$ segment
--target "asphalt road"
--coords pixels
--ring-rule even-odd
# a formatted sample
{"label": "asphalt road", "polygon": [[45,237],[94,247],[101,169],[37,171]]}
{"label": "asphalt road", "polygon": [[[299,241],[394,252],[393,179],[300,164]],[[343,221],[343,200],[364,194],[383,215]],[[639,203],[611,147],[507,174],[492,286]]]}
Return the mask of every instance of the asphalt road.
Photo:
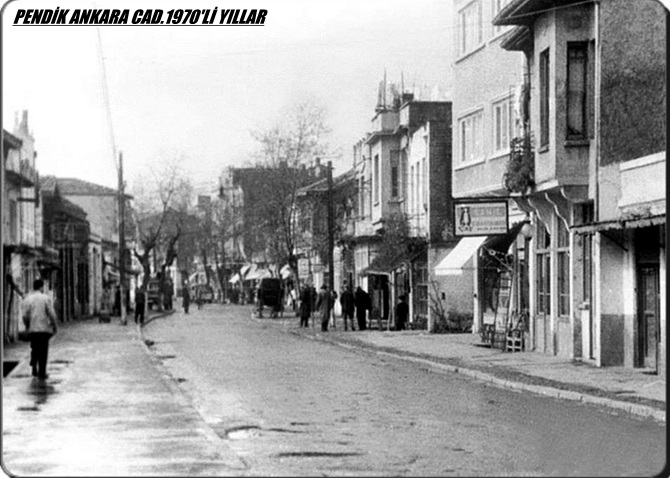
{"label": "asphalt road", "polygon": [[202,310],[192,309],[189,315],[178,314],[151,322],[145,328],[145,337],[155,342],[151,349],[196,405],[199,413],[248,465],[250,475],[327,476],[431,475],[502,476],[650,476],[663,470],[666,453],[666,426],[653,421],[615,415],[595,407],[492,387],[460,375],[440,372],[369,352],[352,350],[290,334],[287,329],[296,328],[299,319],[252,319],[249,307],[206,305]]}

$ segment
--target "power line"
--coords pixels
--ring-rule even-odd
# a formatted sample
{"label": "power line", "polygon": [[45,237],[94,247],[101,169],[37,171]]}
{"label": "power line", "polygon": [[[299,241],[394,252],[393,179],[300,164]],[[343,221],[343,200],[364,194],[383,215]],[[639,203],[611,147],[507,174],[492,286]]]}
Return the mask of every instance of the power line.
{"label": "power line", "polygon": [[101,79],[102,85],[103,99],[105,106],[105,113],[107,120],[112,150],[112,154],[115,167],[115,170],[119,170],[120,166],[117,160],[117,150],[116,146],[111,112],[111,108],[107,83],[107,78],[104,57],[102,49],[102,45],[100,32],[100,28],[96,26],[97,40],[97,50],[100,62],[102,78]]}

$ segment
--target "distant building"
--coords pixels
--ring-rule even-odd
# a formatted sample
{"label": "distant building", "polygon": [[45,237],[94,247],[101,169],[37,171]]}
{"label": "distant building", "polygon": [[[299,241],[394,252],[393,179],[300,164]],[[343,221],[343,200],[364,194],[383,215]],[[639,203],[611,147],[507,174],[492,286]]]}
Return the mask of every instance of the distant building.
{"label": "distant building", "polygon": [[433,267],[454,242],[450,235],[452,209],[451,174],[451,103],[443,101],[418,101],[409,93],[402,93],[391,87],[390,99],[385,92],[389,89],[382,85],[379,103],[372,121],[370,133],[355,145],[353,150],[357,189],[357,212],[352,237],[348,240],[354,255],[355,285],[360,285],[370,293],[373,304],[373,325],[376,320],[390,328],[394,324],[393,307],[401,295],[407,295],[410,308],[410,321],[431,329],[436,317],[436,302],[471,315],[471,303],[461,300],[461,296],[471,297],[471,283],[459,292],[457,284],[434,276]]}
{"label": "distant building", "polygon": [[[47,176],[41,179],[41,188],[64,199],[77,206],[85,212],[90,228],[91,237],[87,244],[89,258],[86,272],[79,273],[86,276],[90,282],[89,288],[92,294],[82,306],[82,314],[96,314],[102,306],[102,299],[106,289],[111,294],[119,284],[121,261],[119,257],[119,229],[118,190],[75,178],[58,178],[54,176]],[[126,245],[124,262],[126,282],[124,286],[127,291],[134,291],[138,270],[136,260],[132,254],[137,238],[137,233],[132,208],[132,196],[126,195],[126,228],[125,233]]]}
{"label": "distant building", "polygon": [[100,238],[92,234],[85,210],[60,196],[57,185],[53,190],[42,189],[42,197],[44,216],[44,242],[58,251],[58,267],[57,279],[54,284],[54,304],[59,317],[65,321],[88,315],[97,315],[100,311],[100,300],[102,292],[102,280],[101,276],[102,264],[100,253]]}

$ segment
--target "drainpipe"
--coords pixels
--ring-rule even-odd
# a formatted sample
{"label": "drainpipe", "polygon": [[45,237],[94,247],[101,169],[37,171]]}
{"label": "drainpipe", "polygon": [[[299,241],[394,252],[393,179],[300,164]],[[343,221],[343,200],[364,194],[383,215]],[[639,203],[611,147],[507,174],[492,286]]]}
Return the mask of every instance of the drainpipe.
{"label": "drainpipe", "polygon": [[[596,223],[600,220],[599,187],[600,141],[601,128],[600,121],[601,115],[600,111],[601,99],[601,50],[600,27],[600,2],[596,0],[594,4],[595,41],[594,90],[594,143],[595,169],[594,173],[595,179],[594,196],[594,219]],[[596,232],[594,238],[596,239],[592,245],[592,255],[594,251],[597,254],[593,261],[595,265],[594,269],[595,277],[593,294],[592,320],[595,320],[595,337],[590,337],[594,344],[593,351],[596,361],[597,366],[601,366],[601,350],[600,329],[601,307],[601,299],[600,276],[601,272],[600,263],[601,255],[600,250],[601,244],[600,237],[600,233]]]}
{"label": "drainpipe", "polygon": [[600,136],[600,114],[601,92],[601,52],[600,29],[600,2],[595,0],[594,7],[595,5],[594,16],[595,30],[594,34],[595,38],[594,91],[594,131],[595,167],[594,208],[594,218],[596,223],[600,220],[599,189]]}

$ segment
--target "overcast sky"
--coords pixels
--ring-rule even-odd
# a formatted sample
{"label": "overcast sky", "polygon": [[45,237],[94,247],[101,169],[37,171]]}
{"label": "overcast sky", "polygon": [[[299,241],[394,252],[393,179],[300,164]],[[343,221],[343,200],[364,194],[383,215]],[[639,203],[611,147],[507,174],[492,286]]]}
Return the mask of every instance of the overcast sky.
{"label": "overcast sky", "polygon": [[[40,1],[18,0],[7,5],[2,18],[3,127],[12,131],[15,111],[28,110],[30,127],[35,135],[39,173],[78,178],[113,187],[117,186],[111,136],[122,155],[129,183],[171,154],[185,157],[184,164],[202,190],[226,166],[243,164],[256,146],[249,131],[271,124],[291,103],[310,96],[327,107],[332,134],[328,143],[345,158],[335,164],[337,174],[350,166],[352,145],[368,131],[377,97],[377,88],[386,68],[388,80],[398,82],[403,74],[405,85],[449,88],[451,31],[450,0],[387,0],[253,1],[113,2]],[[57,8],[162,8],[165,12],[172,8],[263,8],[269,10],[264,27],[177,26],[163,27],[135,26],[114,27],[74,26],[11,26],[18,8]],[[107,114],[104,90],[105,76],[111,116]]]}
{"label": "overcast sky", "polygon": [[[335,163],[339,174],[350,166],[352,145],[368,131],[376,102],[378,85],[386,69],[388,81],[400,82],[402,73],[406,87],[439,86],[444,93],[450,89],[451,31],[450,0],[388,0],[252,1],[112,2],[40,1],[18,0],[6,6],[2,19],[3,127],[12,131],[15,111],[27,110],[38,153],[37,166],[41,174],[75,177],[115,188],[116,174],[112,141],[123,154],[126,177],[131,184],[150,167],[159,167],[161,159],[176,155],[184,157],[184,168],[189,171],[202,193],[225,166],[242,165],[256,147],[249,131],[270,125],[292,102],[313,97],[327,108],[332,133],[328,143],[342,154],[343,161]],[[181,26],[159,27],[139,26],[107,27],[81,26],[11,26],[18,8],[57,8],[160,8],[166,12],[172,8],[263,8],[269,10],[264,27]],[[110,107],[108,116],[104,94],[105,76]]]}

